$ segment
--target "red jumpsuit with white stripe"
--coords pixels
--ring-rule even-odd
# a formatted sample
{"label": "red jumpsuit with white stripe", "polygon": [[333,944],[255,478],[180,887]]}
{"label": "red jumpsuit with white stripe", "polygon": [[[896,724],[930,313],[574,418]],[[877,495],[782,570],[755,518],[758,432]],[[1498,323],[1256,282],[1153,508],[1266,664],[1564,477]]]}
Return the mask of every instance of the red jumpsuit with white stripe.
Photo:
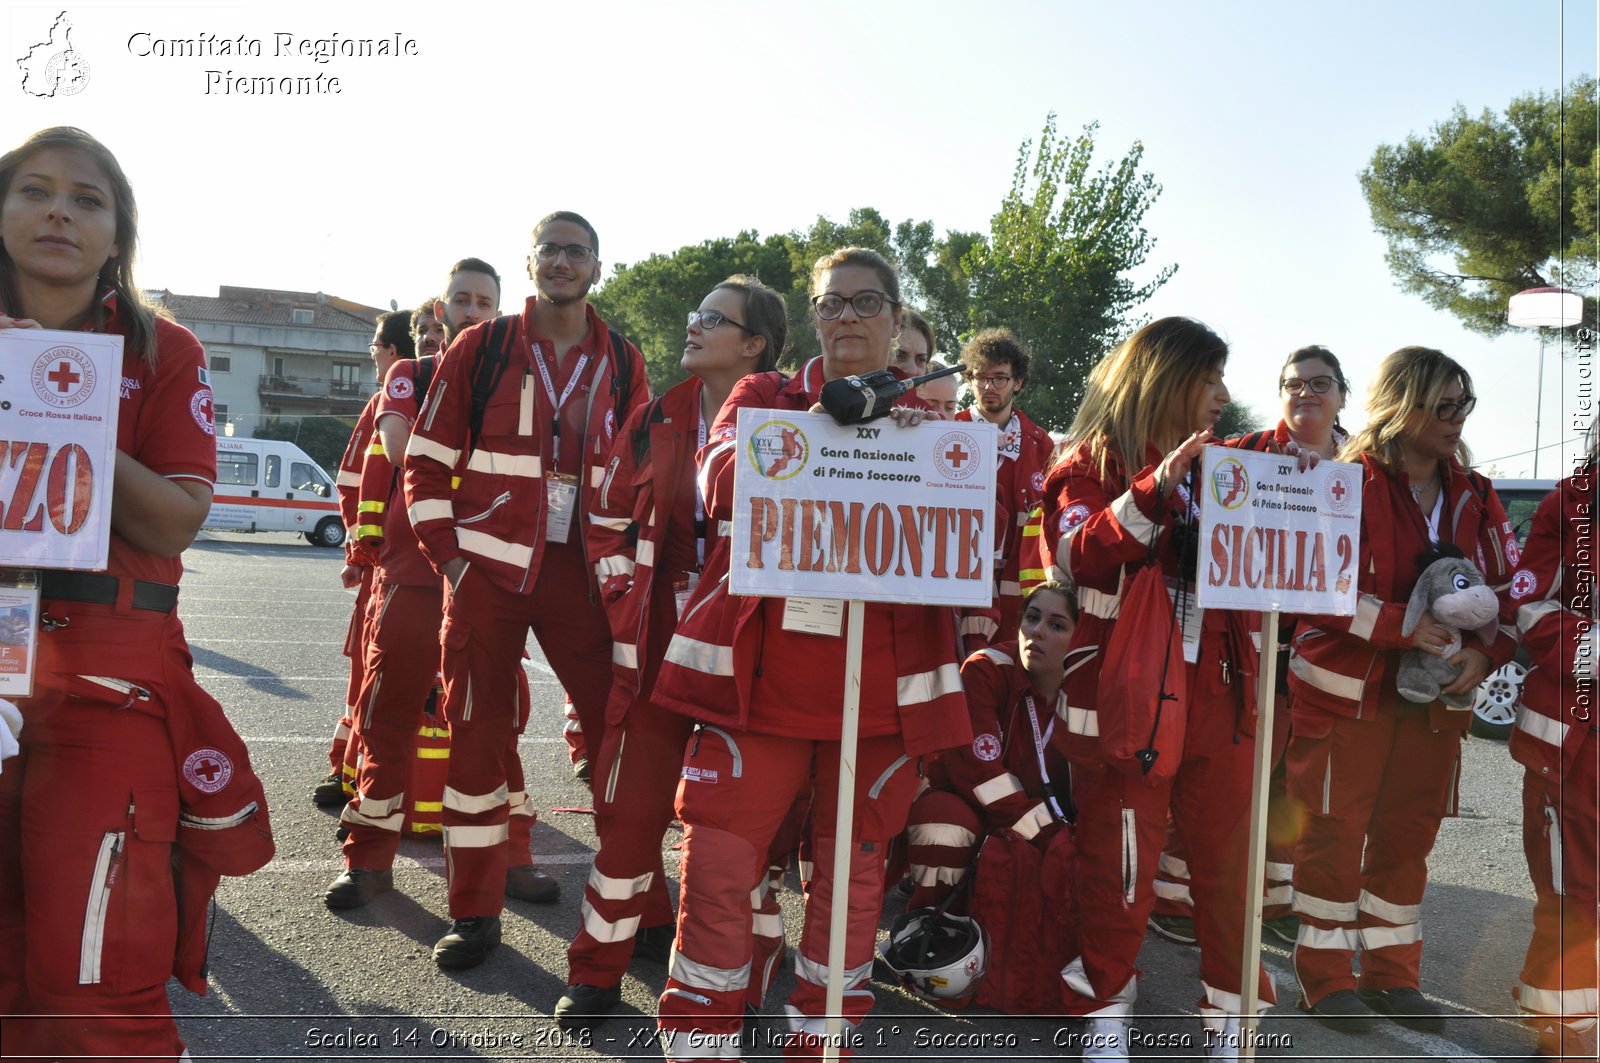
{"label": "red jumpsuit with white stripe", "polygon": [[[726,541],[713,555],[667,649],[653,695],[657,704],[700,720],[683,765],[677,809],[685,828],[677,940],[658,1016],[668,1060],[738,1059],[743,1006],[752,975],[751,897],[765,876],[768,848],[800,795],[812,787],[815,859],[793,993],[789,999],[787,1055],[820,1058],[833,882],[844,874],[850,883],[843,1006],[847,1023],[858,1024],[872,1005],[869,977],[882,898],[884,847],[901,831],[918,784],[920,755],[971,740],[959,675],[955,611],[935,607],[869,604],[865,610],[856,803],[850,868],[833,868],[837,788],[846,631],[834,636],[785,630],[783,599],[732,597],[727,592],[729,550]],[[708,520],[731,520],[737,410],[745,406],[806,411],[816,402],[823,382],[822,360],[816,357],[790,381],[775,373],[752,374],[735,385],[700,456]]]}
{"label": "red jumpsuit with white stripe", "polygon": [[[1421,907],[1427,876],[1426,861],[1443,818],[1455,812],[1462,736],[1471,721],[1471,710],[1410,703],[1396,691],[1394,673],[1410,638],[1400,633],[1405,612],[1430,542],[1429,524],[1410,493],[1408,479],[1363,455],[1362,525],[1357,582],[1360,593],[1354,617],[1303,617],[1297,627],[1290,674],[1293,733],[1287,755],[1290,794],[1307,812],[1295,862],[1293,907],[1302,920],[1295,951],[1295,969],[1307,1001],[1313,1005],[1337,990],[1417,988],[1422,944]],[[1503,589],[1518,551],[1503,509],[1487,479],[1452,462],[1443,466],[1438,541],[1454,545],[1479,567],[1489,585]],[[1483,651],[1497,668],[1516,652],[1515,632],[1507,626],[1490,644],[1475,633],[1463,633],[1464,645]],[[1359,981],[1352,967],[1358,950],[1361,969]]]}
{"label": "red jumpsuit with white stripe", "polygon": [[[521,724],[515,680],[529,628],[582,718],[586,742],[597,748],[604,743],[605,706],[612,679],[610,631],[584,553],[585,515],[602,476],[617,426],[649,398],[642,357],[630,349],[627,409],[616,409],[618,355],[613,352],[605,323],[589,308],[589,331],[558,365],[551,342],[533,333],[533,297],[521,315],[512,317],[506,367],[484,409],[480,438],[468,443],[477,355],[495,323],[485,322],[461,332],[444,355],[408,444],[404,477],[409,515],[424,554],[437,571],[458,557],[468,563],[445,607],[444,644],[444,710],[451,727],[452,750],[444,803],[445,841],[450,850],[450,914],[455,919],[498,914],[503,905],[508,829],[508,780],[520,771],[514,737]],[[564,536],[552,515],[552,497],[571,519]]]}
{"label": "red jumpsuit with white stripe", "polygon": [[[1156,786],[1107,765],[1099,753],[1098,657],[1067,676],[1065,718],[1056,724],[1054,739],[1073,762],[1081,955],[1062,970],[1066,1013],[1118,1017],[1130,1015],[1136,995],[1136,960],[1154,899],[1153,882],[1170,815],[1191,845],[1189,868],[1201,957],[1201,1017],[1208,1029],[1219,1030],[1242,1007],[1241,953],[1255,718],[1253,614],[1213,611],[1203,614],[1197,662],[1188,666],[1189,701],[1183,759],[1174,779]],[[1065,455],[1047,476],[1044,528],[1057,541],[1052,556],[1077,589],[1081,614],[1072,650],[1105,646],[1114,628],[1122,585],[1146,562],[1154,535],[1160,563],[1170,578],[1179,578],[1172,529],[1193,514],[1182,485],[1164,502],[1156,490],[1155,468],[1163,456],[1152,447],[1144,457],[1146,466],[1131,479],[1116,459],[1103,476],[1085,444]],[[1259,999],[1266,1005],[1276,998],[1264,969],[1259,976]]]}
{"label": "red jumpsuit with white stripe", "polygon": [[[206,907],[220,874],[243,875],[267,862],[273,850],[263,791],[244,746],[217,702],[198,685],[175,603],[184,561],[147,552],[113,530],[105,573],[45,573],[33,696],[17,701],[24,718],[20,755],[7,760],[0,775],[0,958],[0,1040],[7,1058],[187,1058],[168,1002],[167,981],[174,976],[195,993],[205,992]],[[117,448],[160,476],[211,485],[216,473],[212,401],[202,348],[191,333],[166,319],[155,319],[159,358],[154,366],[132,348],[123,354]],[[123,332],[115,297],[108,295],[106,332]],[[90,600],[103,591],[115,603]]]}
{"label": "red jumpsuit with white stripe", "polygon": [[372,395],[365,405],[342,456],[336,479],[336,486],[342,521],[346,528],[345,563],[360,567],[360,579],[342,651],[351,663],[344,712],[336,726],[329,753],[331,770],[341,774],[347,797],[353,792],[359,761],[359,745],[353,750],[349,745],[364,675],[365,653],[365,624],[374,582],[376,555],[370,544],[362,542],[361,483],[364,464],[374,441],[374,418],[380,394]]}
{"label": "red jumpsuit with white stripe", "polygon": [[677,603],[698,579],[704,557],[721,539],[718,529],[698,512],[694,457],[707,432],[700,413],[701,380],[691,377],[649,404],[636,408],[617,437],[601,487],[590,502],[588,547],[612,629],[614,678],[606,716],[606,741],[591,763],[599,844],[581,908],[582,924],[568,951],[568,982],[608,987],[621,983],[638,928],[668,925],[674,920],[661,857],[661,841],[673,814],[673,797],[693,721],[652,704],[648,694],[677,620]]}
{"label": "red jumpsuit with white stripe", "polygon": [[[1263,917],[1264,921],[1291,915],[1294,850],[1301,814],[1288,795],[1286,769],[1283,760],[1289,734],[1290,716],[1287,703],[1288,645],[1293,629],[1293,618],[1283,618],[1280,623],[1279,694],[1274,711],[1273,758],[1274,768],[1269,785]],[[1188,877],[1186,849],[1177,830],[1169,830],[1168,840],[1159,861],[1155,889],[1157,897],[1154,913],[1192,918],[1193,910]],[[1287,423],[1281,420],[1275,430],[1258,431],[1226,442],[1222,445],[1263,452],[1280,452],[1292,440]],[[1334,446],[1342,446],[1345,436],[1335,428]]]}
{"label": "red jumpsuit with white stripe", "polygon": [[1517,990],[1519,1006],[1527,1016],[1593,1021],[1597,1013],[1597,840],[1600,836],[1600,729],[1596,723],[1596,627],[1594,596],[1600,583],[1600,553],[1596,549],[1596,469],[1588,466],[1561,482],[1537,509],[1526,545],[1503,601],[1502,620],[1514,620],[1534,664],[1522,689],[1522,704],[1510,744],[1511,756],[1525,767],[1523,843],[1536,895],[1533,932]]}
{"label": "red jumpsuit with white stripe", "polygon": [[1067,762],[1049,740],[1058,712],[1065,714],[1066,696],[1059,693],[1056,705],[1039,704],[1020,662],[1018,644],[1013,640],[977,652],[964,661],[961,671],[974,739],[969,746],[946,751],[929,767],[929,787],[914,800],[907,827],[911,871],[917,885],[907,907],[939,906],[969,874],[980,843],[990,832],[1009,830],[1043,850],[1059,825],[1045,791],[1044,771],[1065,799],[1069,777]]}
{"label": "red jumpsuit with white stripe", "polygon": [[[996,469],[996,491],[999,514],[1007,519],[996,527],[996,604],[998,612],[995,629],[986,633],[986,640],[1009,640],[1020,622],[1022,594],[1021,580],[1024,552],[1022,541],[1024,529],[1030,517],[1043,501],[1045,475],[1050,466],[1056,443],[1047,431],[1014,406],[1012,416],[1006,425],[998,426],[998,459]],[[956,414],[955,420],[971,422],[982,419],[976,408],[970,407]],[[964,626],[963,634],[977,633]],[[969,616],[965,624],[972,625],[975,619]]]}

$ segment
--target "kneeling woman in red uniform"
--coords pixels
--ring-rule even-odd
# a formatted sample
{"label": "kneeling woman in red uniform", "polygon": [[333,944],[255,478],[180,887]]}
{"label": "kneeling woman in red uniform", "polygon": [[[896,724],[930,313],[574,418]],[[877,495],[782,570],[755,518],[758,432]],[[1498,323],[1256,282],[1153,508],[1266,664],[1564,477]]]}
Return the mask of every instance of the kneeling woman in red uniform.
{"label": "kneeling woman in red uniform", "polygon": [[783,297],[754,278],[738,274],[720,283],[689,316],[681,365],[693,375],[633,413],[619,432],[591,511],[587,544],[613,635],[614,680],[608,704],[606,737],[592,764],[597,823],[602,840],[584,893],[581,928],[568,950],[568,990],[553,1011],[564,1029],[593,1026],[620,1000],[620,984],[639,937],[643,953],[665,956],[674,923],[661,855],[662,838],[672,818],[674,794],[693,720],[653,705],[650,694],[678,617],[723,535],[720,522],[708,519],[694,461],[734,384],[749,373],[773,370],[788,337]]}
{"label": "kneeling woman in red uniform", "polygon": [[[1428,858],[1443,817],[1455,811],[1461,740],[1473,714],[1437,701],[1423,706],[1402,698],[1395,685],[1400,656],[1409,647],[1444,656],[1462,672],[1443,693],[1466,694],[1515,652],[1514,634],[1486,641],[1474,632],[1458,634],[1425,613],[1409,636],[1402,631],[1410,595],[1421,573],[1443,547],[1477,563],[1490,587],[1506,583],[1518,552],[1502,507],[1487,479],[1471,471],[1461,432],[1476,402],[1464,367],[1437,350],[1414,346],[1395,351],[1382,362],[1367,404],[1369,423],[1347,443],[1339,457],[1364,467],[1357,612],[1351,617],[1303,617],[1297,626],[1290,674],[1293,732],[1287,755],[1290,794],[1306,812],[1293,878],[1294,906],[1302,922],[1293,956],[1305,1007],[1325,1024],[1354,1033],[1371,1026],[1377,1012],[1418,1028],[1437,1029],[1443,1012],[1419,992],[1422,905]],[[1359,951],[1361,973],[1352,969]]]}
{"label": "kneeling woman in red uniform", "polygon": [[1596,723],[1596,667],[1600,626],[1595,623],[1594,603],[1600,579],[1596,548],[1598,456],[1593,442],[1584,466],[1561,482],[1536,510],[1527,544],[1502,607],[1502,619],[1514,619],[1535,666],[1528,675],[1509,752],[1524,768],[1524,848],[1536,895],[1532,934],[1516,993],[1522,1015],[1538,1032],[1541,1055],[1574,1059],[1596,1059],[1597,969],[1597,843],[1600,833],[1600,729]]}
{"label": "kneeling woman in red uniform", "polygon": [[[1100,746],[1099,656],[1068,679],[1067,693],[1074,706],[1054,737],[1073,761],[1081,954],[1063,969],[1065,1012],[1091,1019],[1085,1058],[1127,1059],[1130,1015],[1136,998],[1136,960],[1154,898],[1153,883],[1169,814],[1188,843],[1203,995],[1198,1003],[1206,1029],[1214,1035],[1236,1030],[1242,1001],[1240,972],[1255,715],[1253,614],[1210,611],[1186,640],[1188,704],[1183,748],[1176,774],[1159,783],[1111,763]],[[1160,565],[1170,587],[1193,598],[1197,515],[1195,466],[1230,395],[1222,379],[1229,348],[1199,321],[1171,316],[1143,327],[1095,366],[1063,456],[1046,479],[1044,529],[1056,539],[1055,562],[1073,581],[1082,613],[1073,649],[1107,646],[1120,616],[1122,591],[1146,565]],[[1212,1042],[1224,1056],[1237,1040],[1218,1036]],[[1263,971],[1259,1000],[1275,999]],[[1160,630],[1167,630],[1169,611],[1161,606]],[[1156,647],[1152,667],[1161,668],[1164,652]]]}
{"label": "kneeling woman in red uniform", "polygon": [[0,999],[6,1056],[186,1058],[165,994],[169,976],[203,993],[207,906],[220,874],[244,874],[269,860],[272,846],[262,788],[219,704],[198,687],[176,607],[182,557],[208,512],[215,472],[215,440],[203,350],[192,334],[144,306],[132,277],[137,215],[129,183],[109,150],[79,129],[45,129],[0,159],[0,328],[44,328],[117,334],[125,339],[106,573],[50,571],[42,575],[41,629],[33,696],[21,701],[21,754],[0,770]]}
{"label": "kneeling woman in red uniform", "polygon": [[[881,903],[885,846],[902,831],[918,782],[921,755],[971,741],[961,683],[954,611],[946,608],[869,603],[865,610],[854,823],[835,823],[847,632],[813,633],[793,619],[815,602],[727,595],[728,549],[725,541],[708,565],[666,652],[655,694],[657,704],[701,720],[684,759],[677,809],[685,828],[677,940],[659,1013],[667,1059],[737,1059],[745,993],[752,972],[751,894],[764,875],[768,846],[798,796],[814,784],[814,866],[793,992],[788,1003],[790,1055],[820,1058],[828,965],[828,927],[834,881],[849,880],[849,911],[843,1006],[847,1020],[858,1024],[873,1004],[868,982]],[[777,373],[752,374],[736,384],[700,457],[708,520],[731,520],[737,410],[746,407],[810,410],[827,380],[887,368],[900,317],[898,278],[877,253],[853,247],[822,258],[813,269],[811,291],[822,352],[790,380]],[[850,830],[854,841],[849,868],[832,867],[836,830]],[[903,424],[920,421],[920,409],[894,413]]]}

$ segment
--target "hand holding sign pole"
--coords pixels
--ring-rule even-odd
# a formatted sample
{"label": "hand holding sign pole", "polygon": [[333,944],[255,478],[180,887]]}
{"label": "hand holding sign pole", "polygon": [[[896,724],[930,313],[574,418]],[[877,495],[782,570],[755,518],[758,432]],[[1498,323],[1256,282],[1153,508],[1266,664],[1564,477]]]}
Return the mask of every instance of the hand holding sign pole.
{"label": "hand holding sign pole", "polygon": [[739,410],[729,591],[734,595],[846,600],[846,645],[829,948],[824,1059],[837,1060],[840,1054],[849,881],[838,872],[851,866],[865,602],[936,606],[987,605],[993,596],[995,427],[987,423],[925,423],[911,427],[840,425],[826,415],[777,410]]}
{"label": "hand holding sign pole", "polygon": [[1279,611],[1329,615],[1355,614],[1361,521],[1360,466],[1326,461],[1304,472],[1293,457],[1208,446],[1200,509],[1198,598],[1201,608],[1262,611],[1259,676],[1241,975],[1240,1059],[1253,1059],[1259,990],[1257,975],[1264,883],[1268,785],[1272,769],[1272,744],[1278,657]]}

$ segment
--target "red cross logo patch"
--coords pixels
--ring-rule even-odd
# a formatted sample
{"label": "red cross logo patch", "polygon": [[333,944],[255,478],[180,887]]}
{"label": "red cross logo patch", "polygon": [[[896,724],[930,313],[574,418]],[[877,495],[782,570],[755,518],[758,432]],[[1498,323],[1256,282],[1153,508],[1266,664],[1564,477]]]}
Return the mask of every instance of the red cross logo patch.
{"label": "red cross logo patch", "polygon": [[185,760],[182,770],[183,778],[197,789],[205,793],[214,793],[224,788],[232,778],[233,766],[228,756],[213,748],[205,747],[193,751]]}
{"label": "red cross logo patch", "polygon": [[986,733],[978,736],[973,741],[972,748],[974,756],[983,761],[990,762],[999,758],[1002,750],[1001,744],[995,735]]}
{"label": "red cross logo patch", "polygon": [[1510,597],[1519,600],[1528,596],[1537,590],[1538,580],[1534,573],[1527,569],[1520,569],[1512,577],[1510,588]]}

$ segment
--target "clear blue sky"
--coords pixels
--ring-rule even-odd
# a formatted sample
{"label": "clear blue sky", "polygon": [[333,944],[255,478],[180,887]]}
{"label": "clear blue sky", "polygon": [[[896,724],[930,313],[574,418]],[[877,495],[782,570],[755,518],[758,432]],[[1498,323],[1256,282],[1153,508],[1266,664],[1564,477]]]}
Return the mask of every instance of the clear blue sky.
{"label": "clear blue sky", "polygon": [[[1355,179],[1377,144],[1424,132],[1459,102],[1474,113],[1596,70],[1596,6],[1586,0],[1400,3],[1058,3],[867,3],[827,0],[802,4],[415,4],[79,6],[66,9],[92,78],[81,94],[45,100],[23,95],[16,72],[4,79],[6,144],[45,124],[78,123],[111,144],[136,184],[143,218],[142,283],[202,295],[225,283],[319,290],[374,304],[411,306],[439,288],[448,263],[467,254],[488,258],[506,277],[507,307],[531,292],[522,270],[531,224],[550,209],[579,209],[597,224],[608,264],[751,228],[767,234],[872,205],[892,220],[931,219],[939,229],[983,229],[1008,186],[1018,147],[1056,110],[1064,132],[1098,120],[1102,160],[1141,140],[1145,165],[1166,189],[1146,222],[1157,240],[1151,267],[1176,261],[1180,271],[1145,310],[1201,316],[1233,341],[1229,381],[1237,398],[1272,413],[1277,365],[1294,346],[1320,341],[1339,353],[1358,388],[1384,353],[1409,342],[1439,346],[1467,362],[1485,399],[1466,432],[1475,452],[1509,476],[1531,471],[1532,427],[1537,339],[1526,333],[1487,342],[1393,287]],[[398,59],[273,57],[278,32],[301,38],[393,36],[415,38],[419,54]],[[300,97],[205,94],[207,68],[248,76],[336,75],[343,93]],[[137,55],[154,40],[245,35],[263,42],[262,57]],[[7,66],[47,35],[60,7],[17,6],[5,16]],[[1557,438],[1577,382],[1551,348],[1545,387],[1545,442]],[[1572,457],[1550,448],[1540,466],[1547,476]]]}

